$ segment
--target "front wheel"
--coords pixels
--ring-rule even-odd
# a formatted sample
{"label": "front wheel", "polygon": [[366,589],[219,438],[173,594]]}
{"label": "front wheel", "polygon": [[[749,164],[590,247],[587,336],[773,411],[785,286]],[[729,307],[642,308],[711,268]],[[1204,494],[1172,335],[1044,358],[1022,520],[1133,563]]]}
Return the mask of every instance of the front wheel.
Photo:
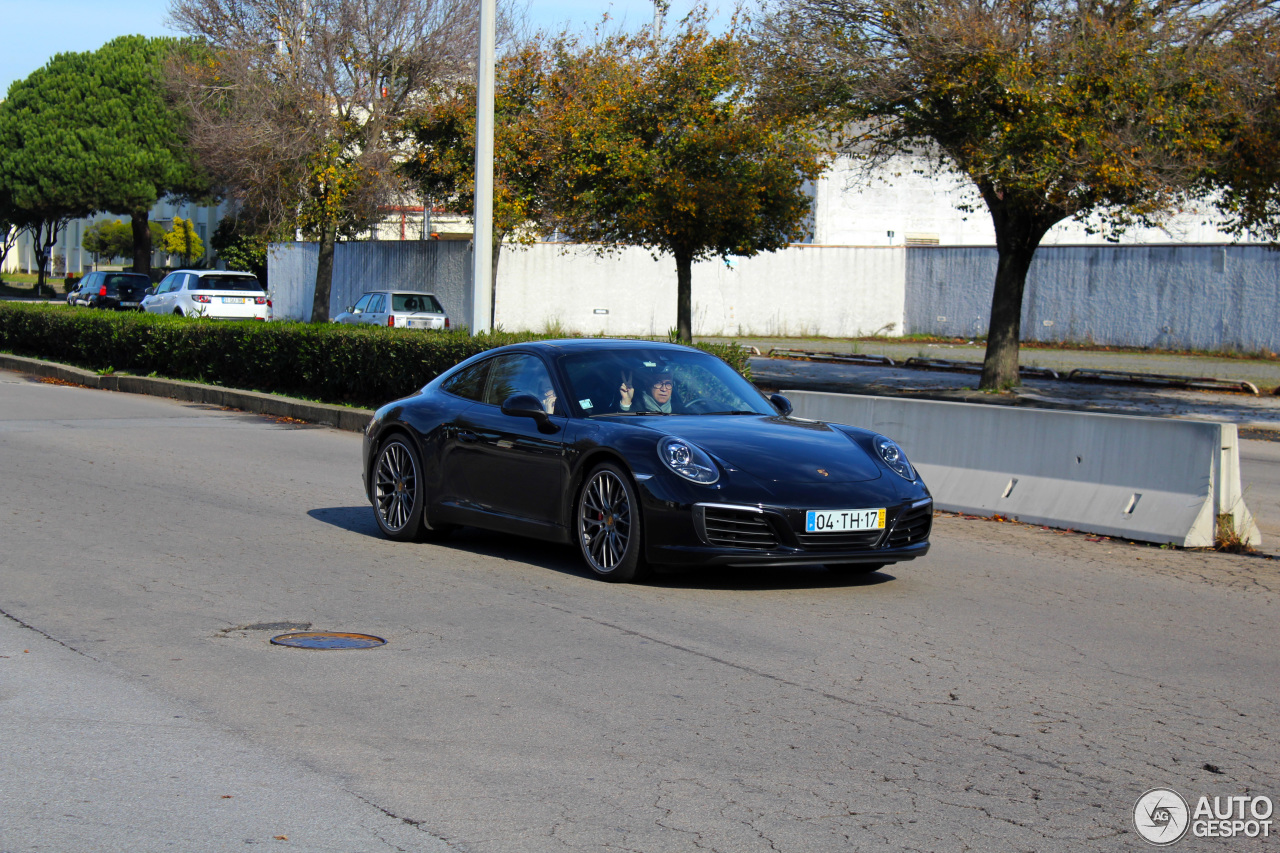
{"label": "front wheel", "polygon": [[577,538],[584,558],[588,566],[597,577],[612,582],[627,582],[638,579],[644,572],[642,525],[639,503],[627,473],[611,463],[602,463],[592,470],[580,494],[575,515]]}

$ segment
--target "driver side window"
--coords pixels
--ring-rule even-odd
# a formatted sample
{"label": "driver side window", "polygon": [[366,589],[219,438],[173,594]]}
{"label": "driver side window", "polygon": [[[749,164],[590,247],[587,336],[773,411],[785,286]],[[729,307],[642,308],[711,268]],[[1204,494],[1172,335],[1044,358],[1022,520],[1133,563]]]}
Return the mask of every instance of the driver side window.
{"label": "driver side window", "polygon": [[356,314],[363,313],[368,310],[368,306],[372,298],[372,294],[364,294],[353,307],[351,313]]}

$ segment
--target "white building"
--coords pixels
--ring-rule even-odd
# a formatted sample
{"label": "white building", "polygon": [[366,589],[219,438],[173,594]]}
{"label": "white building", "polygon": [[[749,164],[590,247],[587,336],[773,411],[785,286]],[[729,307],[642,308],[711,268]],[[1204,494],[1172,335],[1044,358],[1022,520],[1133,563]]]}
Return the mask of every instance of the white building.
{"label": "white building", "polygon": [[[94,269],[94,255],[83,248],[82,242],[86,230],[99,221],[119,219],[128,224],[128,214],[100,213],[90,217],[73,220],[61,231],[57,242],[52,249],[52,264],[47,271],[48,276],[60,278],[68,274],[81,274]],[[209,242],[220,220],[230,207],[226,204],[206,206],[164,200],[155,205],[149,213],[149,220],[170,228],[175,215],[193,221],[198,235],[205,246],[206,254],[211,263],[216,260],[216,255]],[[0,272],[37,272],[37,260],[31,235],[22,233],[15,246],[2,261]],[[170,256],[161,251],[154,251],[152,260],[153,266],[170,266]],[[99,258],[100,265],[110,263],[113,259]],[[113,260],[129,265],[131,258]]]}
{"label": "white building", "polygon": [[[952,172],[933,176],[923,158],[897,158],[868,178],[849,157],[840,157],[822,174],[814,188],[813,244],[826,245],[879,246],[904,244],[970,246],[995,246],[995,237],[991,218],[976,189],[962,176]],[[1171,216],[1162,228],[1133,228],[1120,235],[1120,244],[1231,243],[1233,238],[1213,225],[1214,211],[1207,207],[1203,211],[1189,209]],[[1067,219],[1050,230],[1041,245],[1110,244],[1101,233],[1090,233],[1084,224]],[[960,206],[972,207],[972,212],[961,211]]]}

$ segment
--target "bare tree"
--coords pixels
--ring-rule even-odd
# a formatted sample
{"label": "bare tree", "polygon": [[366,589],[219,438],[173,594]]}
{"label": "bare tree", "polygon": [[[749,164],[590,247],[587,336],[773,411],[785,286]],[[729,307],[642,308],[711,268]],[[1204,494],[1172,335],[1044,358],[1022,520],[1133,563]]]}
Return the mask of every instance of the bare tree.
{"label": "bare tree", "polygon": [[873,161],[913,151],[932,156],[937,166],[956,170],[973,182],[992,218],[999,253],[981,388],[995,390],[1017,385],[1021,310],[1027,272],[1041,239],[1058,221],[1101,217],[1106,228],[1116,232],[1132,222],[1153,222],[1203,186],[1203,177],[1216,169],[1237,118],[1232,94],[1239,82],[1241,68],[1275,44],[1257,36],[1275,18],[1275,0],[780,0],[760,34],[764,87],[778,110],[809,110],[826,115],[834,129],[848,133],[848,152]]}
{"label": "bare tree", "polygon": [[290,224],[319,240],[320,249],[312,321],[328,320],[335,242],[340,234],[350,236],[368,227],[403,187],[396,168],[403,117],[410,106],[470,72],[476,54],[477,10],[468,0],[172,0],[171,25],[203,39],[209,49],[190,53],[171,67],[176,97],[191,121],[191,141],[226,192],[266,227]]}

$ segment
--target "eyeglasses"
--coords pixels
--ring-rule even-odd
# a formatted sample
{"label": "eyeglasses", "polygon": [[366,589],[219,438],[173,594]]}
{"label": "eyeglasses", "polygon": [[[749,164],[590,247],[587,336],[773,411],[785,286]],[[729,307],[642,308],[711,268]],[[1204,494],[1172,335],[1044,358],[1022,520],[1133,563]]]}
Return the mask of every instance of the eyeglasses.
{"label": "eyeglasses", "polygon": [[657,388],[669,389],[673,388],[673,380],[660,380],[652,383],[652,387]]}

